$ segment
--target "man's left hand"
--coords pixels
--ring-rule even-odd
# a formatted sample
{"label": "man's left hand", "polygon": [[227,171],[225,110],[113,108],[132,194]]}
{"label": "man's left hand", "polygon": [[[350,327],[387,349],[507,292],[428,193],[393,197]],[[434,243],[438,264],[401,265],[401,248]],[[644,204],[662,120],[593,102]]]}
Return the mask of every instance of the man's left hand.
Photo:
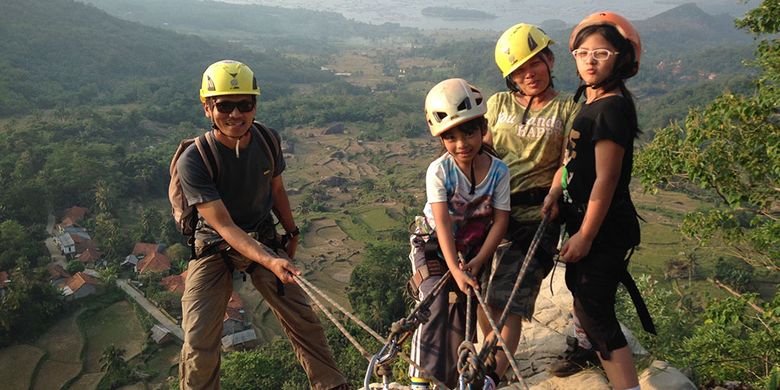
{"label": "man's left hand", "polygon": [[284,248],[285,252],[291,260],[292,258],[293,260],[298,245],[299,235],[295,235],[288,240],[287,243],[286,247]]}

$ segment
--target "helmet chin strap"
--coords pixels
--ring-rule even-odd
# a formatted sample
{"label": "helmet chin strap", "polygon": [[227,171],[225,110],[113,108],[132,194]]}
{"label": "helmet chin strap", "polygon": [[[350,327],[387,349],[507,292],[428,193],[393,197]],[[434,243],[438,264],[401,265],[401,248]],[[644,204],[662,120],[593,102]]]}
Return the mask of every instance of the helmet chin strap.
{"label": "helmet chin strap", "polygon": [[484,144],[482,144],[478,152],[478,156],[475,157],[472,161],[470,165],[470,173],[471,185],[469,195],[473,195],[475,194],[476,182],[475,167],[474,169],[475,160],[481,155],[482,155],[484,148]]}
{"label": "helmet chin strap", "polygon": [[576,103],[588,87],[594,90],[600,88],[605,88],[608,92],[618,87],[620,81],[629,77],[625,77],[625,67],[630,65],[623,64],[617,69],[613,69],[609,76],[602,81],[594,84],[586,84],[580,76],[580,84],[574,96],[574,102]]}
{"label": "helmet chin strap", "polygon": [[607,86],[610,91],[616,87],[616,83],[620,79],[614,75],[610,75],[608,78],[599,83],[591,84],[584,83],[582,79],[580,79],[580,84],[574,96],[574,102],[576,103],[585,91],[589,88],[594,90]]}
{"label": "helmet chin strap", "polygon": [[249,131],[251,127],[247,129],[244,133],[239,136],[232,136],[227,134],[220,129],[212,119],[212,128],[217,131],[224,136],[236,140],[235,147],[235,152],[236,158],[239,158],[239,147],[240,141]]}

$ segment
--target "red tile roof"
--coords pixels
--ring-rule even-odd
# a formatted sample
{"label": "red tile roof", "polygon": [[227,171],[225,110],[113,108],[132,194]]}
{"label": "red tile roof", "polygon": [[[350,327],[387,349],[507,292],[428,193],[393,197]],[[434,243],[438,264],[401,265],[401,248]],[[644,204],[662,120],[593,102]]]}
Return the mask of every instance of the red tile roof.
{"label": "red tile roof", "polygon": [[100,259],[102,256],[98,249],[91,247],[87,247],[81,254],[76,256],[79,262],[86,263],[92,263]]}
{"label": "red tile roof", "polygon": [[223,321],[227,321],[228,319],[232,319],[238,321],[243,321],[243,315],[241,312],[244,308],[244,304],[242,300],[238,294],[234,291],[232,293],[227,306],[225,315]]}
{"label": "red tile roof", "polygon": [[94,240],[85,238],[78,234],[70,234],[75,244],[76,249],[76,253],[82,253],[89,249],[97,249],[97,245]]}
{"label": "red tile roof", "polygon": [[244,308],[244,304],[241,298],[238,294],[237,292],[233,291],[230,298],[228,302],[228,308],[242,309]]}
{"label": "red tile roof", "polygon": [[62,278],[70,278],[71,276],[61,265],[57,264],[50,264],[47,268],[48,273],[49,271],[50,279],[52,280]]}
{"label": "red tile roof", "polygon": [[83,220],[89,210],[83,207],[74,206],[65,210],[64,216],[63,216],[61,225],[68,226],[75,224],[81,220]]}
{"label": "red tile roof", "polygon": [[133,249],[132,254],[137,255],[142,254],[148,256],[153,254],[157,252],[158,244],[154,243],[144,243],[138,242],[140,243],[136,243]]}
{"label": "red tile roof", "polygon": [[163,278],[160,283],[165,287],[167,291],[175,292],[184,294],[186,276],[188,275],[186,269],[182,274],[178,275],[173,275]]}
{"label": "red tile roof", "polygon": [[147,255],[144,259],[140,260],[136,266],[137,273],[154,272],[165,272],[171,269],[171,263],[168,257],[161,253],[157,252],[153,252],[151,255]]}
{"label": "red tile roof", "polygon": [[68,280],[67,285],[71,291],[75,292],[86,284],[99,285],[100,281],[96,278],[90,275],[86,274],[82,272],[78,272]]}
{"label": "red tile roof", "polygon": [[243,315],[236,309],[227,308],[224,316],[223,321],[226,321],[231,319],[240,322],[244,321],[243,320]]}

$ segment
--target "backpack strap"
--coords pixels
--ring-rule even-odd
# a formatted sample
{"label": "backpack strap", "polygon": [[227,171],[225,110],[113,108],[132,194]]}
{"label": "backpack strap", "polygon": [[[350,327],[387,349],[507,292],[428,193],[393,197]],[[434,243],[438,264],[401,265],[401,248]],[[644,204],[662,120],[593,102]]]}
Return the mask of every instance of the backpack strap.
{"label": "backpack strap", "polygon": [[[194,142],[209,175],[213,181],[215,181],[220,171],[221,165],[218,152],[216,148],[216,141],[210,131],[197,137],[196,137]],[[191,228],[192,234],[188,239],[188,243],[190,247],[191,257],[190,259],[196,259],[195,244],[195,234],[196,228],[199,218],[197,208],[193,207],[193,213],[192,224]]]}
{"label": "backpack strap", "polygon": [[[212,133],[210,131],[196,138],[196,145],[200,153],[211,179],[216,180],[221,169],[221,160],[218,158],[219,154],[216,143],[217,142]],[[206,149],[203,144],[204,142],[209,146]]]}
{"label": "backpack strap", "polygon": [[268,127],[258,122],[254,122],[253,126],[251,127],[252,135],[257,138],[264,147],[271,160],[271,177],[275,171],[276,162],[281,152],[281,147],[277,138]]}

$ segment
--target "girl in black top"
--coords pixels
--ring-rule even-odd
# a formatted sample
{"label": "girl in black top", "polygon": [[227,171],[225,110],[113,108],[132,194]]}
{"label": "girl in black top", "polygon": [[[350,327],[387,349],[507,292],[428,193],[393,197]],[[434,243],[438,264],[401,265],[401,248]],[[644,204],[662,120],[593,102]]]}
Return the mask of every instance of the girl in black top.
{"label": "girl in black top", "polygon": [[586,101],[574,121],[563,166],[557,173],[543,207],[543,212],[557,213],[561,198],[562,214],[570,237],[563,245],[559,256],[567,263],[566,282],[574,297],[574,312],[588,338],[597,350],[607,376],[615,390],[639,389],[638,379],[631,352],[615,315],[615,296],[618,283],[623,283],[632,294],[648,331],[654,331],[641,299],[627,270],[627,259],[632,248],[639,243],[639,226],[635,209],[629,195],[629,187],[633,158],[633,142],[639,132],[635,107],[631,96],[623,81],[637,73],[642,46],[635,29],[626,19],[616,14],[603,12],[588,16],[571,32],[570,45],[582,84],[575,96],[575,100],[585,93]]}

